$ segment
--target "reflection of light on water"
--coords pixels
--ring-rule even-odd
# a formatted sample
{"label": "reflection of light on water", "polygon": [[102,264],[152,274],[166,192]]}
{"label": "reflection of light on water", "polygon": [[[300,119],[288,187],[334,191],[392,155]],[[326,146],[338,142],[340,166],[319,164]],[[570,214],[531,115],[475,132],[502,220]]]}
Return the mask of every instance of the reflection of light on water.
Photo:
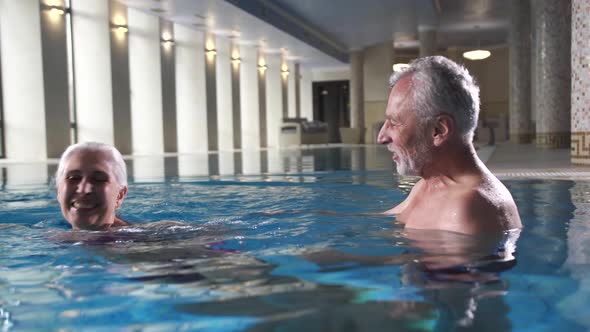
{"label": "reflection of light on water", "polygon": [[578,289],[565,298],[558,304],[561,314],[571,320],[583,325],[586,329],[590,329],[590,318],[587,313],[587,310],[590,306],[590,203],[587,199],[590,189],[590,183],[578,181],[570,189],[572,201],[576,208],[574,215],[569,224],[569,228],[567,232],[568,256],[562,267],[570,271],[571,276],[579,282]]}

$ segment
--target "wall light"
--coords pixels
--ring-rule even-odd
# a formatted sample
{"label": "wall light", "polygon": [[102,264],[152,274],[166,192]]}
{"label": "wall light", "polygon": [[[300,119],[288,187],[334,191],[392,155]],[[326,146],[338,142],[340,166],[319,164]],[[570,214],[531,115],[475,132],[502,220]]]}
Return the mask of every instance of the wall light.
{"label": "wall light", "polygon": [[258,69],[263,72],[264,71],[267,69],[267,65],[260,65],[259,64]]}
{"label": "wall light", "polygon": [[127,33],[129,30],[127,26],[126,25],[122,25],[112,24],[111,26],[111,30],[118,33]]}
{"label": "wall light", "polygon": [[283,78],[287,78],[287,77],[289,74],[288,66],[285,64],[284,63],[281,67],[281,73],[283,77]]}
{"label": "wall light", "polygon": [[214,49],[205,49],[207,55],[211,55],[210,56],[218,54],[216,53],[216,49],[212,48]]}
{"label": "wall light", "polygon": [[165,47],[169,47],[174,45],[175,43],[173,39],[161,39],[161,44]]}
{"label": "wall light", "polygon": [[487,58],[491,56],[491,52],[487,50],[484,50],[479,49],[475,50],[469,51],[463,53],[463,57],[468,59],[471,60],[482,60]]}
{"label": "wall light", "polygon": [[43,7],[43,9],[47,11],[50,15],[63,15],[67,12],[69,12],[69,8],[67,8],[55,5],[48,5]]}
{"label": "wall light", "polygon": [[241,63],[241,59],[238,57],[232,57],[231,62],[235,65],[236,65]]}

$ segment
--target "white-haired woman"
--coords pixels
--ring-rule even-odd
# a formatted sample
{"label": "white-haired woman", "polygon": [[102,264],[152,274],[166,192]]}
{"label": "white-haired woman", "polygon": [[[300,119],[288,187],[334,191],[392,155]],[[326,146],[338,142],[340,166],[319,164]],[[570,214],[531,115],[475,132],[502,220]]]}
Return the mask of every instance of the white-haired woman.
{"label": "white-haired woman", "polygon": [[63,216],[71,225],[73,229],[90,230],[106,230],[117,227],[129,225],[115,215],[116,209],[120,207],[127,193],[127,175],[126,166],[120,152],[114,147],[108,144],[93,142],[86,142],[72,145],[67,148],[61,157],[56,175],[56,184],[58,199]]}

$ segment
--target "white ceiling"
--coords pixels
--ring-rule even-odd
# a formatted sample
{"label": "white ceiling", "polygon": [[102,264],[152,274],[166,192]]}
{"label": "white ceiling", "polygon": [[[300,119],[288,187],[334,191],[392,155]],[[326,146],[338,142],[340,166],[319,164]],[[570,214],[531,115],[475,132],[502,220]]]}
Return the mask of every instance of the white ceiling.
{"label": "white ceiling", "polygon": [[[343,51],[361,48],[395,39],[397,48],[409,48],[417,46],[417,26],[431,26],[437,29],[439,47],[455,46],[496,45],[506,43],[509,20],[509,0],[250,0],[278,7],[297,20],[306,29],[311,29],[314,33]],[[309,67],[334,68],[343,67],[345,64],[273,26],[249,14],[224,0],[118,0],[123,4],[167,19],[171,21],[198,29],[211,31],[220,36],[230,37],[234,36],[240,44],[259,45],[269,53],[280,53],[282,49],[287,51],[290,57]]]}

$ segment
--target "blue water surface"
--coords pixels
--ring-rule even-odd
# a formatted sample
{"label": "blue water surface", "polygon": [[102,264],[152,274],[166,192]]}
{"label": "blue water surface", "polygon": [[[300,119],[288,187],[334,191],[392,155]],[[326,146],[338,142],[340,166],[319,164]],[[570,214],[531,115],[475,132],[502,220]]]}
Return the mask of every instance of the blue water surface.
{"label": "blue water surface", "polygon": [[[56,165],[39,165],[42,181],[11,177],[16,166],[4,168],[0,196],[0,329],[4,331],[62,330],[147,331],[451,331],[585,331],[590,329],[590,271],[589,182],[562,180],[503,180],[516,200],[525,227],[521,233],[500,238],[477,238],[444,232],[404,230],[392,217],[364,216],[359,213],[383,211],[402,201],[417,179],[397,176],[387,152],[379,147],[346,147],[304,150],[266,151],[255,154],[214,155],[204,159],[167,157],[128,161],[131,187],[119,215],[134,225],[114,232],[71,231],[59,211],[50,177]],[[195,160],[204,160],[208,167],[195,167]]]}

